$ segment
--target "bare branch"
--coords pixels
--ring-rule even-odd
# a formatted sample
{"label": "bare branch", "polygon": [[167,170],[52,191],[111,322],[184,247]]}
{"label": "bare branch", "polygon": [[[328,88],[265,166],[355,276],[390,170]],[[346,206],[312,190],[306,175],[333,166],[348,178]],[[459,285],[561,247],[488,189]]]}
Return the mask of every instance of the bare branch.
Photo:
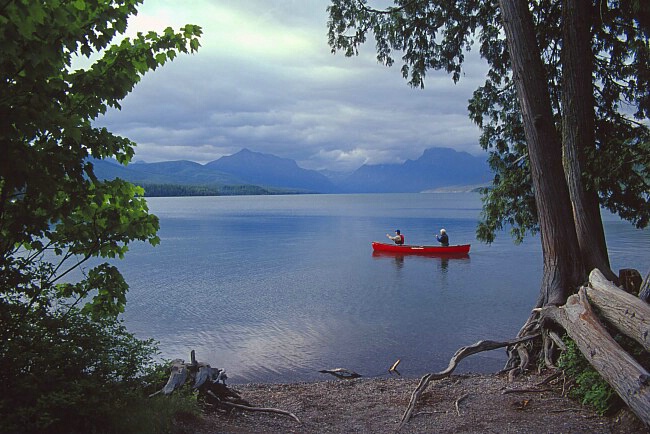
{"label": "bare branch", "polygon": [[[243,405],[232,403],[225,401],[220,400],[220,403],[226,406],[248,411],[255,412],[263,412],[274,413],[288,416],[292,418],[298,422],[298,423],[302,423],[298,417],[292,413],[284,410],[273,408],[255,407]],[[214,397],[214,398],[219,399],[212,391],[208,390],[207,393]]]}
{"label": "bare branch", "polygon": [[420,382],[413,392],[407,409],[402,417],[398,430],[404,427],[411,417],[420,396],[424,391],[431,380],[438,380],[447,377],[453,372],[461,360],[469,356],[477,353],[515,345],[530,340],[539,336],[539,334],[534,334],[507,341],[494,341],[486,340],[480,341],[472,345],[460,348],[451,359],[447,368],[441,372],[427,374],[421,378]]}

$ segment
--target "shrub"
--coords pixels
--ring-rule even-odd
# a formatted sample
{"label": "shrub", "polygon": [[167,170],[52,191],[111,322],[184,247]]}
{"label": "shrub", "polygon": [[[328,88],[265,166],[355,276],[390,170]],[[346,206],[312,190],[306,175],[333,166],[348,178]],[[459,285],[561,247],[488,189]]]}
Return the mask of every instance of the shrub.
{"label": "shrub", "polygon": [[162,387],[167,368],[154,361],[158,349],[152,340],[139,340],[127,331],[119,320],[107,318],[92,320],[75,308],[64,314],[57,310],[41,318],[34,316],[22,326],[22,334],[17,334],[3,346],[3,367],[0,374],[4,392],[0,397],[0,433],[22,432],[83,433],[171,432],[173,418],[178,411],[195,414],[199,411],[193,394],[178,395],[171,400],[149,400],[146,393]]}
{"label": "shrub", "polygon": [[582,354],[573,340],[565,335],[564,341],[567,348],[565,352],[563,352],[558,361],[558,365],[563,371],[573,385],[569,390],[568,395],[573,398],[578,400],[583,404],[592,406],[601,415],[605,414],[618,400],[618,396],[609,385],[590,364]]}

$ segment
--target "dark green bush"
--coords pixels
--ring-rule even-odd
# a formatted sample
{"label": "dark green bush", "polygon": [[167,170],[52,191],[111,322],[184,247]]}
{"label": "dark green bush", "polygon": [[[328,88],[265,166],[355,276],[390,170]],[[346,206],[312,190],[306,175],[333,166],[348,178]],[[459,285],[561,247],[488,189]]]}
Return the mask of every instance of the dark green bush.
{"label": "dark green bush", "polygon": [[147,394],[162,387],[169,369],[153,362],[158,350],[152,340],[139,340],[127,331],[119,320],[107,318],[92,320],[77,309],[73,309],[64,314],[55,310],[42,315],[32,314],[2,347],[3,368],[0,373],[4,393],[0,395],[0,433],[154,433],[171,432],[173,418],[178,411],[198,413],[195,396],[185,393],[169,399],[148,400]]}
{"label": "dark green bush", "polygon": [[573,385],[569,390],[569,396],[580,401],[583,404],[592,406],[601,415],[605,414],[618,400],[618,396],[609,385],[590,364],[580,351],[574,341],[567,337],[564,338],[567,349],[560,357],[558,361],[558,365],[564,372]]}

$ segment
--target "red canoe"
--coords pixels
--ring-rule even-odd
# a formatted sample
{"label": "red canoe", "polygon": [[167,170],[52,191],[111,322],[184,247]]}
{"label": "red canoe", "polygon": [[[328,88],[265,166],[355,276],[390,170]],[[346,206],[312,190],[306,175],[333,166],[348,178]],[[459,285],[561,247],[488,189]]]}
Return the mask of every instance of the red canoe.
{"label": "red canoe", "polygon": [[408,254],[422,254],[426,255],[437,254],[468,254],[470,249],[470,244],[461,245],[439,246],[399,245],[376,242],[372,242],[373,250],[377,252],[384,252]]}

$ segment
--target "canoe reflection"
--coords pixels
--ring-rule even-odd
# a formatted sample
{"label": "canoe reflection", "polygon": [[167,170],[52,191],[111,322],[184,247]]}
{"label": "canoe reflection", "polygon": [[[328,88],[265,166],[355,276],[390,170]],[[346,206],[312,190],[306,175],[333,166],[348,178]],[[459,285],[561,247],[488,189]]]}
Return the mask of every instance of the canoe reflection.
{"label": "canoe reflection", "polygon": [[470,258],[469,254],[463,253],[458,254],[450,253],[436,253],[416,254],[418,255],[410,254],[405,254],[396,252],[373,251],[371,255],[375,258],[394,258],[399,257],[403,259],[404,257],[423,258],[437,258],[442,259],[463,260],[467,260]]}
{"label": "canoe reflection", "polygon": [[469,254],[421,254],[413,255],[407,254],[407,255],[397,252],[391,252],[373,251],[372,254],[373,258],[378,259],[392,259],[397,268],[401,269],[404,264],[405,257],[413,258],[428,259],[432,259],[436,262],[440,262],[440,268],[444,271],[446,271],[450,260],[454,261],[458,260],[463,261],[469,261],[470,257]]}

